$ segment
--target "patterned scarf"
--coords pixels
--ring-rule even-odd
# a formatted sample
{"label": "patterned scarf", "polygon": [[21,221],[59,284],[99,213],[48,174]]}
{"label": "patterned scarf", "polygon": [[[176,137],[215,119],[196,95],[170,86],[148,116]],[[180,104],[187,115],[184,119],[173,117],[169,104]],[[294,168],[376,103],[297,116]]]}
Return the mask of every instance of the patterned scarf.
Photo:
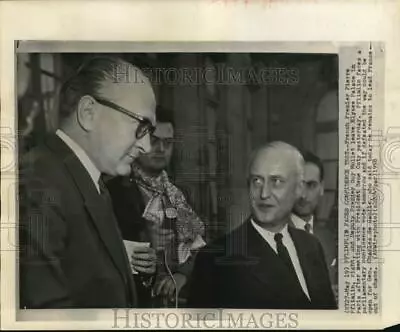
{"label": "patterned scarf", "polygon": [[[199,236],[197,235],[204,236],[204,224],[187,202],[182,192],[174,185],[169,181],[168,174],[163,170],[158,177],[155,178],[148,175],[135,163],[132,167],[132,174],[133,178],[139,186],[152,193],[148,203],[143,214],[143,218],[154,222],[160,225],[165,215],[165,216],[171,219],[176,218],[176,224],[175,225],[178,236],[178,242],[191,243]],[[153,204],[155,200],[165,198],[169,206],[163,211],[162,205],[158,204],[160,211],[155,211],[147,207],[158,205]]]}

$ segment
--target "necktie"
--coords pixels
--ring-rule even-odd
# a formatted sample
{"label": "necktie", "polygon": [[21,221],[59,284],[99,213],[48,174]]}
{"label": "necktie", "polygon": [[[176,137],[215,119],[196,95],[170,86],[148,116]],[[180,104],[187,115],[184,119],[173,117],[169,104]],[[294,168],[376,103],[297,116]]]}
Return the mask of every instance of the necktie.
{"label": "necktie", "polygon": [[295,276],[297,281],[298,281],[297,275],[291,259],[288,251],[286,247],[283,243],[282,241],[283,235],[280,233],[276,233],[274,236],[274,240],[276,241],[277,247],[277,251],[278,255],[282,260],[288,268],[293,275]]}
{"label": "necktie", "polygon": [[311,225],[307,222],[306,221],[304,228],[307,233],[311,233]]}
{"label": "necktie", "polygon": [[114,215],[113,208],[112,200],[109,192],[104,180],[103,175],[99,178],[98,182],[100,191],[100,195],[104,201],[107,210],[109,215],[110,223],[113,224],[113,228],[115,228],[118,234],[121,238],[122,240],[122,236],[116,220]]}
{"label": "necktie", "polygon": [[111,202],[109,193],[107,188],[105,184],[103,175],[101,175],[98,181],[99,188],[100,190],[100,194],[105,201]]}
{"label": "necktie", "polygon": [[129,267],[129,263],[126,257],[124,246],[123,245],[122,236],[115,217],[113,210],[113,206],[111,197],[109,192],[105,184],[103,176],[101,176],[98,181],[100,191],[100,195],[104,202],[106,209],[106,220],[108,229],[111,234],[114,234],[114,238],[118,243],[118,250],[120,250],[122,254],[121,257],[125,260],[122,264],[127,264]]}
{"label": "necktie", "polygon": [[292,280],[296,280],[298,286],[302,292],[306,295],[302,286],[301,285],[296,272],[293,264],[288,251],[286,247],[283,243],[282,241],[283,235],[280,233],[276,233],[274,236],[274,240],[276,241],[277,247],[278,256],[280,257],[288,268],[292,275],[294,279]]}

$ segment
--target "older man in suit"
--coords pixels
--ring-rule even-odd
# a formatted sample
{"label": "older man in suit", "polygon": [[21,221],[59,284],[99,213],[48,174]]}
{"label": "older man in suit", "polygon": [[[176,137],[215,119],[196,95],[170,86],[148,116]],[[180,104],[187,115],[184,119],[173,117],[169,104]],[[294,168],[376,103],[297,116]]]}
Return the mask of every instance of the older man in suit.
{"label": "older man in suit", "polygon": [[215,308],[312,309],[328,309],[337,308],[331,288],[322,248],[317,239],[305,232],[288,226],[292,209],[302,192],[304,160],[298,150],[285,142],[273,142],[256,150],[250,161],[248,181],[251,215],[245,223],[213,244],[202,249],[196,259],[189,302],[189,307]]}
{"label": "older man in suit", "polygon": [[[76,308],[133,307],[137,305],[136,289],[132,279],[131,268],[113,212],[110,197],[100,174],[107,174],[113,176],[130,174],[130,164],[139,154],[150,150],[149,134],[154,130],[155,118],[155,97],[149,81],[138,68],[118,58],[98,57],[88,61],[65,83],[60,96],[60,128],[46,139],[43,145],[36,147],[20,163],[20,308]],[[122,67],[133,73],[136,79],[131,81],[116,81],[115,73]],[[142,253],[144,265],[151,261],[156,252],[150,248],[147,253]],[[149,271],[155,268],[147,264]]]}

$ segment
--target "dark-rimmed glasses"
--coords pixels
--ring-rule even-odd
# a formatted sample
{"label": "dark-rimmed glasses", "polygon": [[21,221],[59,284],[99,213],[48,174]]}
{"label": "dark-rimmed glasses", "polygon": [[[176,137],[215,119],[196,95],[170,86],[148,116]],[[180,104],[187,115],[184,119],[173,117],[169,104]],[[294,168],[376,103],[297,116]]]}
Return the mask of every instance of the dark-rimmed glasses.
{"label": "dark-rimmed glasses", "polygon": [[139,124],[136,130],[135,135],[136,139],[140,139],[149,134],[151,135],[155,130],[155,127],[148,118],[143,117],[128,110],[106,99],[92,96],[96,101],[104,106],[109,107],[126,115],[136,120]]}

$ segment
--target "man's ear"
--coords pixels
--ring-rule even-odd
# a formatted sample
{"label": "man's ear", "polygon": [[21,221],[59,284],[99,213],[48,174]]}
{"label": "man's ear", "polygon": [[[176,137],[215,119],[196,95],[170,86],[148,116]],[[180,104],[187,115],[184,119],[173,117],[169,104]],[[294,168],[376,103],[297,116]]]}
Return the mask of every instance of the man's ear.
{"label": "man's ear", "polygon": [[93,129],[96,117],[98,113],[96,111],[96,104],[94,100],[91,96],[85,95],[86,96],[82,96],[78,103],[77,108],[77,120],[80,126],[86,131],[90,131]]}

